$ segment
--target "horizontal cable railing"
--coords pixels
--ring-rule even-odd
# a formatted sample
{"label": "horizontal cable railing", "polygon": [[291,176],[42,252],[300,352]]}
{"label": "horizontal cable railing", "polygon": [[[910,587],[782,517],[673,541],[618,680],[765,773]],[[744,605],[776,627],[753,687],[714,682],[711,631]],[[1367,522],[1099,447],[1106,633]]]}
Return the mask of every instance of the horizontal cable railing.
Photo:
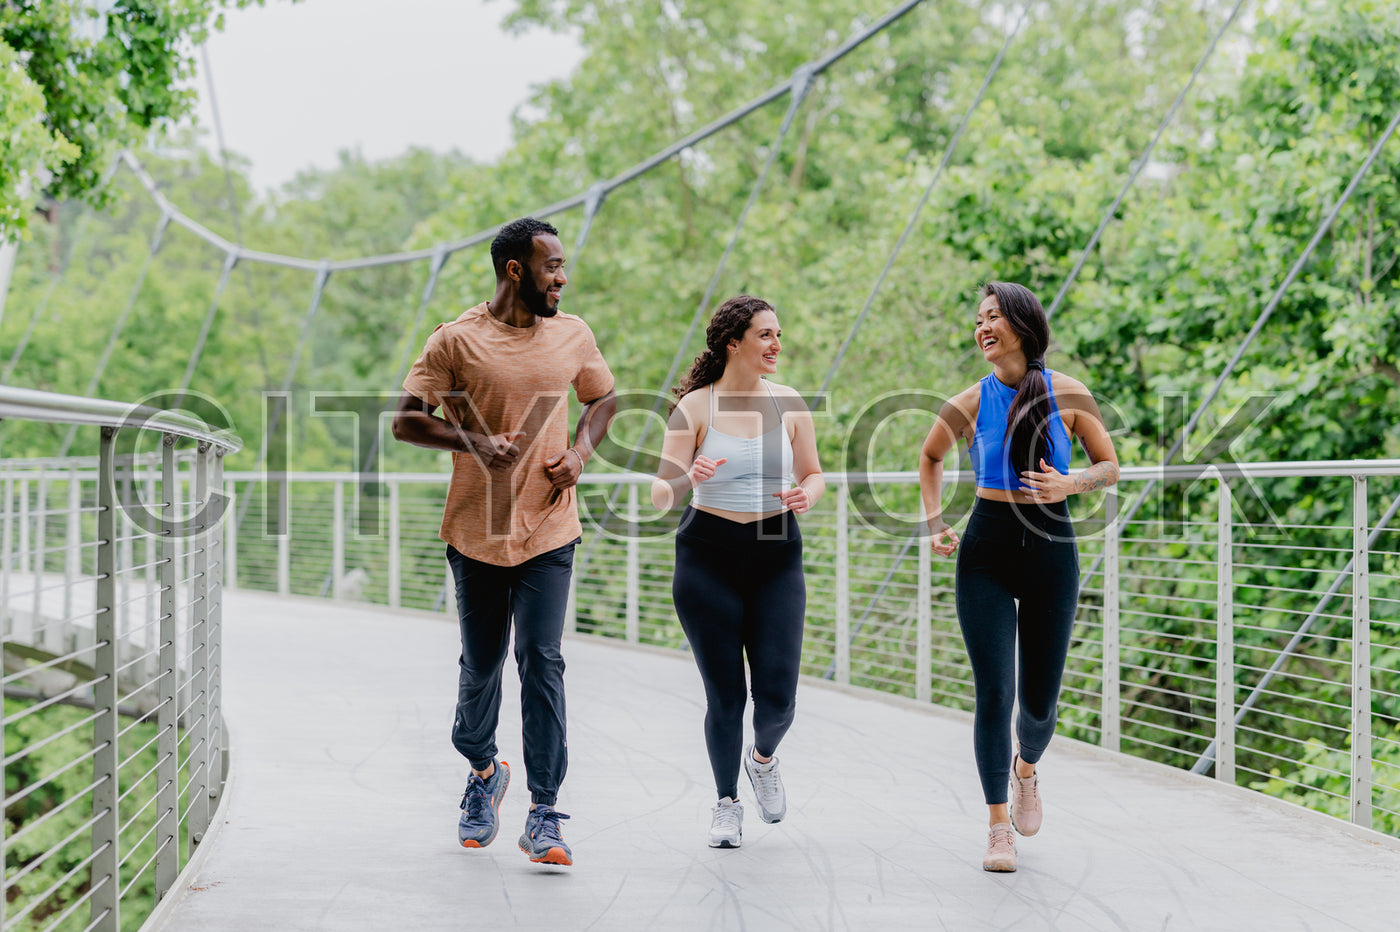
{"label": "horizontal cable railing", "polygon": [[[1061,699],[1061,732],[1121,752],[1204,773],[1400,836],[1400,702],[1392,687],[1400,662],[1400,536],[1387,531],[1400,497],[1400,460],[1127,468],[1113,492],[1071,499],[1081,557],[1081,596]],[[828,474],[829,494],[802,520],[809,611],[800,668],[805,674],[969,711],[973,704],[971,677],[953,604],[954,560],[935,557],[916,531],[917,477],[914,473]],[[455,615],[453,595],[438,534],[446,485],[440,474],[288,473],[274,476],[229,472],[224,491],[250,497],[241,526],[226,542],[227,584],[294,595],[328,596]],[[571,631],[685,650],[670,593],[676,514],[657,514],[649,502],[650,475],[604,474],[583,476],[579,497],[586,535],[596,535],[588,562],[575,568],[567,619]],[[1147,483],[1157,484],[1156,499],[1123,524],[1116,505]]]}
{"label": "horizontal cable railing", "polygon": [[[0,419],[53,422],[101,433],[98,457],[0,460],[0,638],[3,642],[5,707],[4,874],[0,930],[119,929],[144,920],[173,885],[210,826],[212,809],[221,796],[226,770],[217,685],[224,561],[220,523],[223,456],[242,447],[239,438],[183,414],[123,403],[0,387]],[[133,452],[137,436],[159,438],[155,453]]]}
{"label": "horizontal cable railing", "polygon": [[[104,925],[168,888],[202,836],[223,780],[223,730],[218,701],[220,608],[223,585],[456,614],[439,529],[446,483],[440,474],[222,473],[212,436],[187,454],[167,443],[159,456],[73,460],[0,461],[0,606],[4,607],[6,730],[22,739],[6,760],[7,771],[27,776],[7,797],[7,928],[46,928],[41,915]],[[1388,527],[1400,497],[1400,460],[1125,469],[1119,490],[1071,499],[1084,577],[1061,698],[1061,733],[1107,748],[1201,772],[1392,834],[1400,834],[1400,587],[1400,536]],[[829,493],[802,520],[809,611],[800,667],[805,674],[955,709],[972,710],[974,692],[953,601],[955,560],[935,557],[917,530],[917,477],[911,473],[828,474]],[[595,547],[572,581],[567,624],[575,632],[684,651],[670,591],[676,516],[652,510],[646,474],[585,475],[579,506]],[[181,537],[114,520],[129,510],[190,514],[221,493],[227,515],[244,514],[236,533]],[[1157,496],[1127,522],[1118,521],[1118,502],[1148,482],[1159,483]]]}

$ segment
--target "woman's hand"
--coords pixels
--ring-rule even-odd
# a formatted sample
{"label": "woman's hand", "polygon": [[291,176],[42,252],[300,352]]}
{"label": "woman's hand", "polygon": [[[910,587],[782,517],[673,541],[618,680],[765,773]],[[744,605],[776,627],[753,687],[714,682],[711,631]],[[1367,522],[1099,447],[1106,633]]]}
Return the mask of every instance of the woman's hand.
{"label": "woman's hand", "polygon": [[1033,501],[1040,503],[1051,503],[1065,500],[1067,496],[1075,491],[1073,478],[1059,472],[1042,458],[1038,461],[1042,471],[1024,471],[1021,475],[1023,488],[1030,493]]}
{"label": "woman's hand", "polygon": [[793,488],[773,493],[773,497],[779,498],[784,508],[795,514],[801,514],[807,512],[811,506],[811,498],[806,489],[799,485]]}
{"label": "woman's hand", "polygon": [[952,555],[957,549],[960,542],[959,537],[955,530],[939,517],[935,517],[928,520],[928,529],[931,536],[931,548],[933,552],[943,556]]}
{"label": "woman's hand", "polygon": [[703,455],[697,455],[694,460],[688,472],[689,481],[693,487],[713,477],[718,467],[728,461],[726,457],[715,461]]}

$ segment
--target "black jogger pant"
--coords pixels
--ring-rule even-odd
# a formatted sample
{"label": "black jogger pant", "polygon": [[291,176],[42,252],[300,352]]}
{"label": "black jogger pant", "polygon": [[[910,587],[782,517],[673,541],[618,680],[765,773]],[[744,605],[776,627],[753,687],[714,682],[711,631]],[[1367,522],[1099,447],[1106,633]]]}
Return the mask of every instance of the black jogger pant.
{"label": "black jogger pant", "polygon": [[523,749],[532,802],[553,805],[567,768],[565,698],[563,676],[565,667],[560,648],[576,541],[513,566],[497,566],[465,557],[449,544],[446,555],[454,576],[461,631],[462,651],[459,660],[459,689],[452,734],[453,746],[480,771],[496,758],[497,748],[495,738],[502,698],[502,673],[513,620],[515,629],[515,654],[521,685]]}
{"label": "black jogger pant", "polygon": [[801,536],[795,516],[786,512],[745,525],[687,507],[676,538],[676,558],[672,589],[675,608],[700,672],[707,699],[705,738],[718,796],[736,798],[743,739],[743,717],[746,705],[745,654],[752,683],[754,743],[759,755],[771,756],[793,722],[806,603]]}
{"label": "black jogger pant", "polygon": [[1039,760],[1053,735],[1057,717],[1057,702],[1077,604],[1079,573],[1077,545],[1065,503],[1020,506],[978,498],[959,546],[955,582],[957,613],[975,681],[974,752],[987,805],[1007,803],[1009,774],[1012,761],[1011,726],[1013,703],[1019,702],[1016,730],[1021,758],[1031,764]]}

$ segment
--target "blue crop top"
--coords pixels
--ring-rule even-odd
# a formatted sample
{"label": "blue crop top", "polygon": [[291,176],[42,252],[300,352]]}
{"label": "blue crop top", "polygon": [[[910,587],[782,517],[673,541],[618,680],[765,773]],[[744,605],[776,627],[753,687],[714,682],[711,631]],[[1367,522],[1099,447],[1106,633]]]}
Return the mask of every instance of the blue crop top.
{"label": "blue crop top", "polygon": [[[1018,470],[1012,469],[1006,435],[1007,414],[1017,390],[1003,383],[992,373],[980,380],[980,401],[970,453],[978,487],[1007,490],[1023,490]],[[1049,397],[1050,417],[1050,462],[1059,473],[1068,473],[1071,442],[1058,408],[1052,385],[1052,372],[1046,368],[1044,372]]]}
{"label": "blue crop top", "polygon": [[[741,438],[723,433],[709,426],[697,452],[713,460],[726,459],[717,469],[713,477],[695,487],[692,501],[694,505],[734,512],[764,513],[781,510],[783,505],[773,494],[792,487],[793,449],[782,420],[782,412],[771,387],[764,381],[779,415],[779,424],[774,429],[752,438]],[[710,424],[714,423],[714,387],[710,385]]]}

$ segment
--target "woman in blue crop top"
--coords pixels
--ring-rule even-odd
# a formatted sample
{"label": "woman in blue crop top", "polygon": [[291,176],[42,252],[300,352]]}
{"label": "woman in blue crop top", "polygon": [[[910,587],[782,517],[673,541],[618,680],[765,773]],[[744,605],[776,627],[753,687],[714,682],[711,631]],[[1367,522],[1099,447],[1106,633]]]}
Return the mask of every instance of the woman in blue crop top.
{"label": "woman in blue crop top", "polygon": [[[958,618],[975,679],[974,750],[989,815],[989,835],[984,870],[1016,870],[1014,831],[1029,837],[1040,829],[1042,810],[1036,767],[1054,732],[1061,679],[1077,605],[1079,567],[1075,537],[1065,501],[1069,495],[1105,488],[1118,480],[1119,468],[1112,442],[1091,392],[1077,379],[1043,368],[1049,337],[1048,319],[1038,299],[1024,286],[991,281],[984,288],[972,336],[993,371],[945,404],[924,444],[919,467],[922,498],[934,552],[946,556],[958,552],[955,580]],[[942,517],[943,463],[960,439],[968,441],[977,484],[975,505],[961,539]],[[1092,464],[1074,475],[1068,471],[1071,437],[1079,438]],[[1014,762],[1011,735],[1013,705],[1019,702]]]}
{"label": "woman in blue crop top", "polygon": [[[795,390],[770,383],[781,347],[778,317],[770,304],[758,298],[738,295],[716,309],[706,332],[706,346],[676,391],[681,396],[669,421],[658,474],[650,489],[655,507],[669,511],[694,491],[678,527],[672,592],[675,608],[697,664],[707,698],[704,732],[718,797],[709,838],[711,847],[739,847],[743,810],[736,797],[741,758],[764,822],[779,822],[786,813],[785,794],[774,752],[793,721],[805,614],[801,536],[795,516],[809,510],[824,492],[811,412]],[[754,740],[744,749],[745,658],[752,683]]]}

